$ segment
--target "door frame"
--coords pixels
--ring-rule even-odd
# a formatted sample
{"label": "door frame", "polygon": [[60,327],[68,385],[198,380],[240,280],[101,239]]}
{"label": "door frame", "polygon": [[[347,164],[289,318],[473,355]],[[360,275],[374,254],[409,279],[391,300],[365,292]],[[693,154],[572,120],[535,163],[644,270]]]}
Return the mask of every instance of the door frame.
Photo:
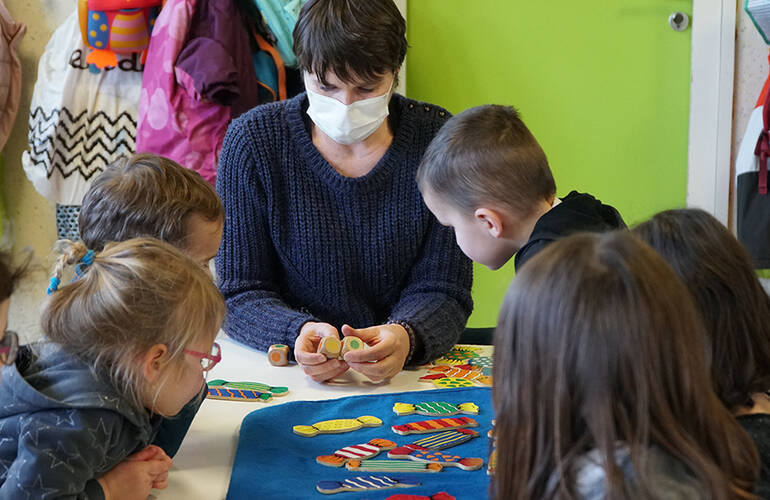
{"label": "door frame", "polygon": [[737,9],[736,0],[693,0],[692,16],[691,79],[688,161],[687,206],[701,208],[711,213],[723,223],[728,225],[731,176],[731,156],[733,119],[735,40]]}

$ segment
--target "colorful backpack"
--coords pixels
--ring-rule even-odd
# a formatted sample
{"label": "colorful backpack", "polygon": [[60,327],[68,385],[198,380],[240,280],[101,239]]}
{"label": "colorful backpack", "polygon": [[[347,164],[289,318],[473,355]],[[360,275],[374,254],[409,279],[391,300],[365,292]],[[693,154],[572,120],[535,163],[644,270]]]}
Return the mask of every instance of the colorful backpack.
{"label": "colorful backpack", "polygon": [[117,54],[142,53],[141,63],[144,64],[153,26],[166,0],[78,0],[79,22],[83,43],[92,50],[86,57],[86,62],[100,69],[117,66]]}
{"label": "colorful backpack", "polygon": [[294,27],[297,21],[300,10],[308,0],[255,0],[258,8],[276,39],[276,47],[284,64],[288,67],[296,67],[297,63],[296,57],[293,51],[293,39],[292,35]]}

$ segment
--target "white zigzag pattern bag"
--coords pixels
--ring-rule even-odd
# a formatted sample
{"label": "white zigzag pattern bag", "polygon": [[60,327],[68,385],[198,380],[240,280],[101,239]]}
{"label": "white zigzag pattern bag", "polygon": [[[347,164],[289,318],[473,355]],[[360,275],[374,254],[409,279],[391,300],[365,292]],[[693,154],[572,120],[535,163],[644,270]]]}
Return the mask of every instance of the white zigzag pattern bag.
{"label": "white zigzag pattern bag", "polygon": [[143,68],[135,54],[120,59],[118,67],[93,73],[85,62],[86,50],[82,42],[78,21],[77,12],[73,12],[52,36],[40,61],[30,109],[29,132],[29,149],[23,153],[22,162],[26,175],[40,194],[59,205],[72,206],[80,205],[91,181],[110,163],[122,155],[134,153],[139,100]]}

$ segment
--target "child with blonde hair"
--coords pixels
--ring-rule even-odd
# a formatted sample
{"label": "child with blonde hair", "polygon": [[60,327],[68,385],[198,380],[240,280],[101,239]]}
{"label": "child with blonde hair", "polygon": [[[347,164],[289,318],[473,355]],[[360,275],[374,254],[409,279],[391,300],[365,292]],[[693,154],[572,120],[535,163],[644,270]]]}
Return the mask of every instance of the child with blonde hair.
{"label": "child with blonde hair", "polygon": [[[147,448],[154,438],[163,417],[177,414],[204,387],[204,374],[220,360],[218,345],[214,341],[225,313],[224,300],[208,274],[197,263],[168,244],[152,239],[134,239],[107,245],[102,252],[88,251],[82,243],[59,242],[57,248],[61,254],[49,289],[52,293],[44,306],[41,323],[48,340],[32,348],[21,347],[14,365],[4,368],[0,396],[0,498],[42,498],[66,496],[74,498],[146,498],[153,486],[164,486],[170,460],[158,447]],[[130,460],[158,461],[157,469],[144,469],[142,477],[131,476]],[[62,281],[64,268],[75,265],[75,279],[66,285]]]}

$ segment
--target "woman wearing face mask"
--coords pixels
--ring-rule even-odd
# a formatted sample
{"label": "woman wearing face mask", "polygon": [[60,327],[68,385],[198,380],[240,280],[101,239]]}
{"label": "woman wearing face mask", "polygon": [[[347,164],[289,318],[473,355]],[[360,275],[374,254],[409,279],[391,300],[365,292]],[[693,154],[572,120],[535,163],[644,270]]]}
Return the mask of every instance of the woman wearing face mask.
{"label": "woman wearing face mask", "polygon": [[[311,0],[303,7],[294,31],[294,47],[308,91],[288,101],[257,107],[231,124],[222,149],[216,185],[227,212],[222,243],[216,262],[221,290],[227,299],[228,315],[224,329],[234,339],[263,350],[276,343],[293,345],[295,359],[315,381],[330,380],[351,368],[376,381],[389,379],[406,366],[422,364],[445,353],[457,340],[471,311],[471,262],[456,248],[451,230],[441,226],[423,204],[415,179],[416,168],[429,142],[450,115],[444,109],[395,95],[399,69],[406,55],[405,22],[392,0]],[[343,360],[329,359],[316,351],[322,337],[358,336],[370,347],[345,354]]]}

